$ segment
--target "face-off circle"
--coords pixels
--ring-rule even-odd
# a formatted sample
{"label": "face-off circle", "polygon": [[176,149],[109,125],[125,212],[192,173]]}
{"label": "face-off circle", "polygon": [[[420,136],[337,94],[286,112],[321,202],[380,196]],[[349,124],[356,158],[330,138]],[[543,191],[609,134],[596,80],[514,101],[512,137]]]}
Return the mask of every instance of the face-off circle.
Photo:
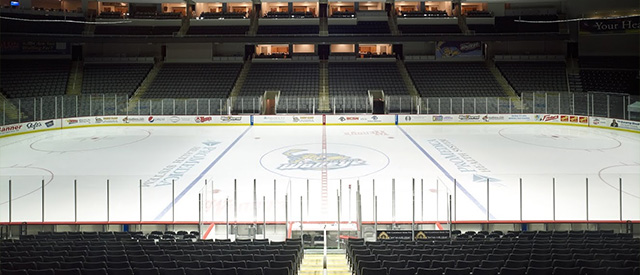
{"label": "face-off circle", "polygon": [[[45,168],[29,166],[19,166],[6,167],[0,167],[0,175],[8,177],[12,182],[12,192],[11,196],[12,202],[38,191],[42,189],[42,183],[39,181],[33,181],[34,178],[43,179],[46,186],[53,180],[54,176],[53,172]],[[0,201],[0,205],[7,204],[7,200]],[[22,185],[19,187],[15,185]]]}
{"label": "face-off circle", "polygon": [[321,142],[312,144],[302,144],[287,146],[270,151],[261,157],[260,163],[263,168],[271,172],[285,177],[305,179],[321,179],[323,170],[327,171],[328,178],[333,179],[343,179],[363,177],[380,171],[387,167],[389,163],[389,158],[383,153],[377,150],[367,147],[349,144],[336,144],[328,143],[326,153],[323,153]]}
{"label": "face-off circle", "polygon": [[29,146],[36,151],[61,153],[62,152],[76,152],[89,151],[112,148],[128,145],[141,141],[149,137],[151,134],[148,130],[131,128],[124,129],[122,133],[114,132],[106,128],[104,129],[95,129],[95,131],[64,131],[60,134],[49,136],[34,142]]}
{"label": "face-off circle", "polygon": [[520,128],[512,127],[500,129],[498,133],[501,137],[516,142],[536,146],[556,149],[577,150],[609,150],[620,147],[622,143],[615,138],[597,134],[584,129],[580,129],[561,127],[540,127],[537,125],[532,125]]}

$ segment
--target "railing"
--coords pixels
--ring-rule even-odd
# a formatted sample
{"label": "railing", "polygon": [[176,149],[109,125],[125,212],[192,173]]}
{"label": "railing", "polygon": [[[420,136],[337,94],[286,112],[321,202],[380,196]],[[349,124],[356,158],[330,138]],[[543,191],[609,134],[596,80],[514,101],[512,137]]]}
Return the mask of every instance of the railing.
{"label": "railing", "polygon": [[[260,114],[262,109],[262,97],[252,97],[185,99],[151,99],[129,100],[128,95],[116,94],[100,94],[96,95],[72,95],[31,98],[7,99],[1,102],[2,112],[1,125],[40,120],[74,117],[116,115],[212,115],[239,114]],[[625,94],[601,93],[594,92],[582,93],[535,92],[537,93],[524,93],[519,97],[452,97],[442,98],[402,96],[386,96],[386,113],[429,114],[491,114],[536,113],[582,115],[634,120],[640,120],[640,113],[628,107],[633,103],[639,101],[638,97]],[[329,103],[330,113],[372,113],[372,107],[368,96],[332,96]],[[319,106],[317,97],[301,97],[281,96],[277,106],[277,113],[284,114],[317,113]]]}

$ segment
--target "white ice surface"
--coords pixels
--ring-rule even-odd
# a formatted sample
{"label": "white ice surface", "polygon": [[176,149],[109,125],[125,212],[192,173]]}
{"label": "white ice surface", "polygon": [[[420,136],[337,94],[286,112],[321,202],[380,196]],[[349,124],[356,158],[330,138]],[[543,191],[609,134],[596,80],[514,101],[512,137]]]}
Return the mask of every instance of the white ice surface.
{"label": "white ice surface", "polygon": [[[343,199],[341,219],[356,220],[356,189],[360,187],[364,221],[373,221],[373,188],[378,199],[378,221],[412,221],[412,180],[415,179],[415,215],[417,221],[443,221],[447,219],[447,195],[455,196],[454,219],[460,221],[486,220],[488,207],[490,220],[640,220],[640,134],[591,128],[550,125],[445,125],[440,126],[274,126],[192,127],[182,126],[160,127],[99,127],[70,129],[9,137],[0,139],[0,221],[9,221],[9,183],[11,179],[11,220],[32,222],[93,221],[198,221],[198,193],[203,192],[203,215],[205,220],[225,221],[227,198],[229,202],[229,220],[234,221],[285,221],[285,196],[288,196],[288,220],[300,220],[302,199],[302,213],[304,221],[335,221],[337,217],[337,196],[341,191]],[[326,143],[327,163],[322,162],[323,130]],[[324,195],[322,165],[327,164]],[[622,218],[620,208],[620,179],[622,179]],[[45,185],[43,215],[42,210],[43,181]],[[520,179],[522,179],[522,201],[520,201]],[[234,179],[238,193],[234,198]],[[553,197],[555,179],[555,214]],[[395,201],[392,184],[395,179]],[[254,206],[254,178],[256,186]]]}

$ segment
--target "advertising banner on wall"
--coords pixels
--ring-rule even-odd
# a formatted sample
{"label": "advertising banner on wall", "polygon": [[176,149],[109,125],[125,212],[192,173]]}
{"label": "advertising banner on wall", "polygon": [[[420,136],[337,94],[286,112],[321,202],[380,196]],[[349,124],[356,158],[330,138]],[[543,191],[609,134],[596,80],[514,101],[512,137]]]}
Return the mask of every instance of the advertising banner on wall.
{"label": "advertising banner on wall", "polygon": [[333,115],[329,116],[326,116],[326,125],[352,125],[375,124],[394,125],[396,117],[395,115]]}
{"label": "advertising banner on wall", "polygon": [[632,17],[610,18],[597,19],[589,20],[584,20],[580,21],[580,34],[600,34],[623,33],[640,33],[640,16],[634,16]]}
{"label": "advertising banner on wall", "polygon": [[[379,240],[412,240],[412,230],[378,230],[376,233],[376,238]],[[449,238],[449,231],[425,231],[417,230],[413,232],[413,239],[424,239],[445,238]]]}
{"label": "advertising banner on wall", "polygon": [[15,41],[7,40],[0,43],[0,52],[4,55],[19,55],[23,54],[34,55],[67,55],[71,53],[69,43],[61,42],[32,41]]}
{"label": "advertising banner on wall", "polygon": [[459,41],[439,41],[436,45],[436,59],[454,59],[473,58],[477,58],[482,57],[482,43],[478,41],[469,42]]}
{"label": "advertising banner on wall", "polygon": [[0,126],[0,136],[7,136],[22,133],[43,131],[44,130],[50,130],[57,129],[61,128],[61,121],[58,119],[53,119],[51,120],[47,120],[27,122],[8,125]]}
{"label": "advertising banner on wall", "polygon": [[597,117],[590,117],[590,125],[594,127],[606,128],[611,129],[619,129],[628,130],[636,132],[640,132],[640,122],[618,119],[607,118]]}
{"label": "advertising banner on wall", "polygon": [[322,116],[318,115],[298,115],[294,116],[253,116],[254,125],[322,125]]}

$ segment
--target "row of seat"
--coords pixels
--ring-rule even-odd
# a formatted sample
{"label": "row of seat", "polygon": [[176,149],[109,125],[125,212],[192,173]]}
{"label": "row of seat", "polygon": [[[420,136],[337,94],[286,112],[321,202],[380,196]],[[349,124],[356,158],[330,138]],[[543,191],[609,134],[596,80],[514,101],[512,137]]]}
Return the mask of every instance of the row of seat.
{"label": "row of seat", "polygon": [[0,267],[5,270],[45,269],[50,268],[137,268],[154,268],[198,267],[215,268],[286,268],[293,271],[299,267],[291,261],[277,261],[251,262],[253,263],[241,262],[211,261],[123,261],[91,262],[69,261],[63,262],[4,262],[0,263]]}
{"label": "row of seat", "polygon": [[363,269],[363,275],[638,275],[639,272],[638,267],[632,268],[633,267],[619,268],[614,267],[604,268],[595,268],[587,267],[579,268],[575,267],[571,268],[563,267],[528,267],[530,268],[520,267],[485,268],[477,267],[471,268],[467,267],[461,268],[445,268],[440,267],[436,268],[391,268],[387,270],[383,268],[367,268]]}
{"label": "row of seat", "polygon": [[138,267],[110,268],[106,268],[69,268],[65,269],[61,268],[36,269],[16,270],[10,270],[2,269],[2,274],[9,275],[289,275],[288,268],[218,268],[196,267]]}

